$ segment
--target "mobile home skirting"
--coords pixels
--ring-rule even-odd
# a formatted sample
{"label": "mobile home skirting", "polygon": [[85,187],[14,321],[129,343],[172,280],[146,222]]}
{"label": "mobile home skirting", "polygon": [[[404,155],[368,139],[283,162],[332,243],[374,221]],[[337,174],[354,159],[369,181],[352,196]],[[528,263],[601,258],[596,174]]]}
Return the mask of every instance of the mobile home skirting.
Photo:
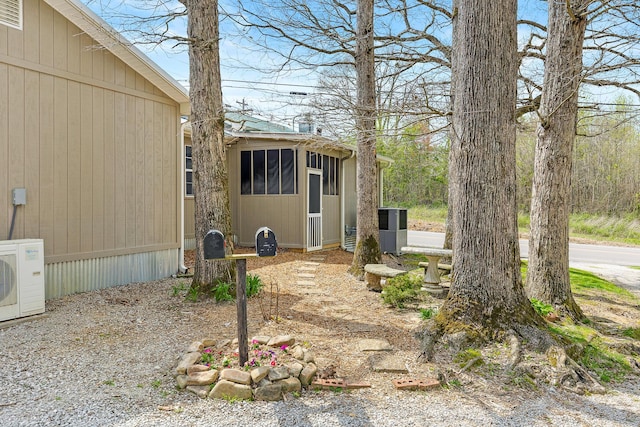
{"label": "mobile home skirting", "polygon": [[155,280],[168,277],[176,273],[178,269],[178,248],[172,248],[155,251],[81,260],[51,263],[45,265],[45,298],[48,300],[76,293],[92,291],[135,282],[141,282]]}

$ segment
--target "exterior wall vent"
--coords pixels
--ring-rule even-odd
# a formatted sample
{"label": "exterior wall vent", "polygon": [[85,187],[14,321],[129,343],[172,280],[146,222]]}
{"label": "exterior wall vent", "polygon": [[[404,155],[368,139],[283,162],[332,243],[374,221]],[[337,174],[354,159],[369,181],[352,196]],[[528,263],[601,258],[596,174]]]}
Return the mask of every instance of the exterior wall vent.
{"label": "exterior wall vent", "polygon": [[22,0],[0,0],[0,23],[19,30],[22,30],[23,21],[22,4]]}

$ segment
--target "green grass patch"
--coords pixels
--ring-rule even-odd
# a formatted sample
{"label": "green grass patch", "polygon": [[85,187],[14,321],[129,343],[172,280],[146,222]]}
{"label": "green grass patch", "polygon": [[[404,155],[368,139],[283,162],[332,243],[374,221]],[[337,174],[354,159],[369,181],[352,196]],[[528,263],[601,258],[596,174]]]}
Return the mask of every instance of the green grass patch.
{"label": "green grass patch", "polygon": [[624,330],[623,329],[622,335],[636,340],[640,340],[640,328],[628,328]]}
{"label": "green grass patch", "polygon": [[417,206],[409,208],[407,214],[408,214],[408,218],[416,220],[422,220],[441,223],[445,223],[447,216],[447,205],[442,205],[440,206]]}
{"label": "green grass patch", "polygon": [[594,289],[612,293],[623,296],[631,297],[633,296],[630,292],[594,275],[592,273],[577,269],[570,268],[569,271],[572,288],[573,291],[588,289]]}

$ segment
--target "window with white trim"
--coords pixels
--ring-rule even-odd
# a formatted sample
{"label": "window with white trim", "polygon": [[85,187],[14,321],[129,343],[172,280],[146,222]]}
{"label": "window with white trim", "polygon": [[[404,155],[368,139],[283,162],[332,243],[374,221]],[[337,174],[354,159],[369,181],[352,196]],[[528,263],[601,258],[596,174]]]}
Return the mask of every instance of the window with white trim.
{"label": "window with white trim", "polygon": [[193,180],[192,157],[192,148],[190,145],[186,145],[185,148],[185,196],[194,196],[193,189]]}
{"label": "window with white trim", "polygon": [[19,30],[22,30],[23,20],[22,4],[22,0],[0,0],[0,23]]}

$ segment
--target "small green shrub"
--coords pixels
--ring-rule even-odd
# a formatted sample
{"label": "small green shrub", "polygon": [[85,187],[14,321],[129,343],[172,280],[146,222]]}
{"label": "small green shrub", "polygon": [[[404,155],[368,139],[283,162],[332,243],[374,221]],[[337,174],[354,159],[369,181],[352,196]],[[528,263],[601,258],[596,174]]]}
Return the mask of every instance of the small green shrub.
{"label": "small green shrub", "polygon": [[429,308],[423,309],[425,308],[421,309],[420,310],[420,315],[423,320],[427,320],[430,319],[437,314],[438,311],[437,308]]}
{"label": "small green shrub", "polygon": [[251,274],[247,274],[246,279],[246,294],[248,298],[252,297],[259,294],[263,290],[264,284],[261,279],[258,275]]}
{"label": "small green shrub", "polygon": [[189,288],[185,297],[188,301],[192,302],[196,302],[197,301],[199,296],[199,292],[197,288],[194,288],[193,286]]}
{"label": "small green shrub", "polygon": [[177,296],[188,289],[188,288],[185,282],[180,282],[179,285],[175,286],[172,286],[172,296]]}
{"label": "small green shrub", "polygon": [[407,274],[407,275],[398,276],[394,278],[388,279],[387,283],[382,294],[382,298],[385,303],[398,308],[404,308],[406,303],[417,298],[417,290],[422,286],[422,278],[419,276]]}
{"label": "small green shrub", "polygon": [[232,294],[231,290],[233,286],[232,284],[220,281],[212,290],[213,295],[216,302],[234,301],[234,298]]}
{"label": "small green shrub", "polygon": [[534,309],[540,316],[544,317],[553,312],[553,307],[550,305],[534,298],[530,298],[532,299],[530,301]]}

